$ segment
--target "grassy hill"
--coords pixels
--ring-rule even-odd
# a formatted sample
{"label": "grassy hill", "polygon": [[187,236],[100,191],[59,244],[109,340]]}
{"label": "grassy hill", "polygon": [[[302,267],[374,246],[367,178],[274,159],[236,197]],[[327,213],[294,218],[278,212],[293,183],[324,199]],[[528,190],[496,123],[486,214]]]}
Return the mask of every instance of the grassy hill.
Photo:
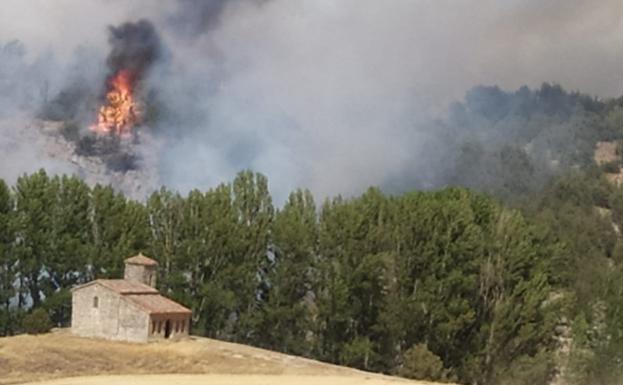
{"label": "grassy hill", "polygon": [[242,384],[246,385],[275,384],[313,384],[317,383],[346,385],[363,384],[372,385],[407,384],[422,385],[426,383],[378,375],[242,345],[196,337],[178,342],[164,342],[145,344],[137,344],[76,337],[64,329],[41,335],[23,335],[12,337],[0,338],[0,385],[42,381],[37,384],[160,384]]}

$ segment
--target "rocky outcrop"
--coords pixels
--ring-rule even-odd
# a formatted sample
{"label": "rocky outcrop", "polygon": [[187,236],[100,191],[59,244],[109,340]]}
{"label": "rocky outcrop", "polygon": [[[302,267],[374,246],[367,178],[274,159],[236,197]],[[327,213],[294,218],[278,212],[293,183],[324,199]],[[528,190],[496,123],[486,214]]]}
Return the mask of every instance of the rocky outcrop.
{"label": "rocky outcrop", "polygon": [[90,185],[100,184],[109,185],[133,199],[144,200],[148,195],[159,187],[159,179],[156,166],[158,161],[157,157],[159,145],[153,137],[147,134],[142,134],[140,138],[128,139],[122,139],[120,150],[136,159],[134,167],[130,169],[113,170],[102,157],[95,155],[91,156],[79,155],[76,151],[76,142],[65,139],[61,132],[64,126],[62,122],[43,121],[39,120],[33,122],[28,131],[44,138],[43,142],[46,156],[59,162],[68,164],[73,173],[81,178]]}

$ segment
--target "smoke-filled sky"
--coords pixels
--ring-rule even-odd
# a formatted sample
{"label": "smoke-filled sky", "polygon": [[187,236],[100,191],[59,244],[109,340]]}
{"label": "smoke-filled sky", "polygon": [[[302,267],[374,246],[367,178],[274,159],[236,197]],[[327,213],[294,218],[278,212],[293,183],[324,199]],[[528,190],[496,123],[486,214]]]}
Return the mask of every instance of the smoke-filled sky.
{"label": "smoke-filled sky", "polygon": [[[478,84],[496,85],[509,90],[523,85],[536,86],[545,81],[560,83],[566,88],[605,97],[623,95],[623,3],[616,0],[543,0],[390,0],[170,0],[3,0],[0,15],[0,47],[16,38],[24,45],[27,67],[9,60],[0,60],[0,116],[22,117],[35,108],[38,85],[45,81],[50,93],[58,92],[77,79],[98,85],[106,77],[105,61],[108,54],[108,27],[145,19],[153,23],[166,51],[145,80],[177,117],[160,122],[159,132],[167,132],[157,167],[163,183],[174,189],[207,188],[231,179],[240,169],[249,168],[266,174],[278,201],[295,187],[308,187],[319,196],[356,194],[371,185],[391,185],[407,174],[415,186],[423,186],[434,177],[436,164],[427,164],[426,152],[437,150],[427,120],[443,114],[449,102],[461,99],[467,89]],[[0,177],[12,178],[19,172],[30,171],[46,161],[33,156],[33,148],[9,145],[0,137],[0,148],[6,149]]]}

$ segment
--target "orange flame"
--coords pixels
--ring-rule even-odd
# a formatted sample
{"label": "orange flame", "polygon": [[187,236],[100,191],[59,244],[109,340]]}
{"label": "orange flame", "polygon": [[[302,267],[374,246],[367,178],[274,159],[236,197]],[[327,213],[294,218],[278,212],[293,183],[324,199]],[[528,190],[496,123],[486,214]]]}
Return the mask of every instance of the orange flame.
{"label": "orange flame", "polygon": [[106,95],[106,103],[100,107],[98,115],[97,123],[91,126],[91,130],[100,135],[113,134],[121,136],[130,136],[134,126],[140,123],[141,119],[141,112],[139,107],[133,96],[133,88],[134,78],[132,73],[127,70],[121,70],[109,80],[108,85],[109,90]]}

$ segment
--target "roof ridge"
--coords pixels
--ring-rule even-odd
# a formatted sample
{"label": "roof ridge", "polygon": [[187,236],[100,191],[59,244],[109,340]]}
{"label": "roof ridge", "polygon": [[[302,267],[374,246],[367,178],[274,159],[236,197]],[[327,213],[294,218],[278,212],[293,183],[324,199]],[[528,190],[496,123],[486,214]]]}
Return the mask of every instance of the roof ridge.
{"label": "roof ridge", "polygon": [[157,261],[142,254],[142,252],[138,252],[140,253],[135,256],[133,256],[126,259],[124,261],[125,264],[132,264],[150,266],[155,266],[159,265]]}
{"label": "roof ridge", "polygon": [[97,279],[71,289],[73,291],[78,290],[91,285],[98,284],[112,291],[122,295],[129,294],[159,294],[158,290],[150,286],[143,283],[124,279]]}

